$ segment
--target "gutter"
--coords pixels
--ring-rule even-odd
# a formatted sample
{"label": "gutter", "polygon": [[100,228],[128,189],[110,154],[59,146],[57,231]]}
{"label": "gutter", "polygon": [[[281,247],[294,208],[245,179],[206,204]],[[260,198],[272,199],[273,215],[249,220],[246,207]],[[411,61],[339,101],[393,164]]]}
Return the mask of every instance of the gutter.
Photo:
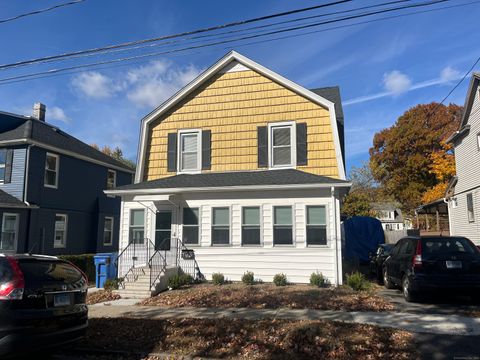
{"label": "gutter", "polygon": [[124,195],[147,194],[173,194],[195,192],[207,192],[230,191],[241,191],[264,190],[291,190],[314,189],[343,188],[348,188],[352,185],[349,181],[344,183],[332,183],[328,184],[324,183],[308,184],[298,184],[276,185],[253,185],[231,186],[205,187],[193,187],[171,188],[134,189],[116,190],[105,190],[104,193],[108,195]]}
{"label": "gutter", "polygon": [[451,143],[455,142],[458,138],[464,135],[469,132],[470,128],[470,125],[468,124],[464,126],[459,130],[455,131],[450,137],[446,139],[446,143]]}

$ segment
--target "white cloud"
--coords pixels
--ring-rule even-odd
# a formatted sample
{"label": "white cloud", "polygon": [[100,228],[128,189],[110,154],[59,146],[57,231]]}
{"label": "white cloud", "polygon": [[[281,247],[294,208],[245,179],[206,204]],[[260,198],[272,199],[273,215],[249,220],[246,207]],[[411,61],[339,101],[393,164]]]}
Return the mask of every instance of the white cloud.
{"label": "white cloud", "polygon": [[149,64],[129,71],[126,76],[127,88],[128,86],[127,96],[129,100],[139,107],[153,107],[157,106],[189,82],[198,75],[200,71],[195,67],[191,65],[183,68],[175,67],[171,62],[163,61],[154,61]]}
{"label": "white cloud", "polygon": [[98,72],[93,71],[89,72],[83,73],[73,78],[72,83],[73,86],[85,95],[92,98],[101,99],[108,98],[114,95],[121,87],[108,77]]}
{"label": "white cloud", "polygon": [[399,95],[409,90],[412,84],[411,79],[406,75],[397,70],[395,70],[388,73],[385,73],[383,77],[383,83],[386,91],[394,95]]}
{"label": "white cloud", "polygon": [[70,121],[71,120],[67,116],[62,108],[56,106],[52,106],[54,107],[47,108],[46,114],[46,118],[48,121],[53,120],[62,121],[60,122],[69,123]]}
{"label": "white cloud", "polygon": [[442,70],[440,74],[440,79],[444,82],[448,82],[456,80],[460,78],[460,72],[456,69],[452,67],[448,66],[443,69]]}

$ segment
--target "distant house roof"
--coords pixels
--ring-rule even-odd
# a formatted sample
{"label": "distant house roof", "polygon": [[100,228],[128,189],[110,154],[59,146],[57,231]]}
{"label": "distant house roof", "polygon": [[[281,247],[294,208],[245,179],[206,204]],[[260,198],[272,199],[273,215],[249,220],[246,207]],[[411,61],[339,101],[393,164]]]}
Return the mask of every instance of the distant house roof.
{"label": "distant house roof", "polygon": [[390,223],[403,222],[403,215],[401,210],[397,204],[393,202],[378,202],[380,203],[376,203],[372,204],[372,208],[377,211],[393,211],[394,213],[394,219],[382,219],[380,220],[384,223]]}
{"label": "distant house roof", "polygon": [[212,173],[188,174],[181,174],[169,177],[118,187],[114,190],[108,191],[112,193],[130,190],[167,189],[190,188],[210,188],[229,187],[266,185],[267,186],[313,184],[350,187],[350,182],[324,176],[316,175],[293,169],[286,169],[284,170],[277,170],[255,171]]}
{"label": "distant house roof", "polygon": [[34,142],[49,146],[83,156],[127,172],[134,173],[133,169],[121,162],[105,154],[54,126],[43,121],[36,120],[36,119],[15,114],[0,112],[0,144],[7,141],[11,143],[15,141]]}
{"label": "distant house roof", "polygon": [[15,197],[7,193],[2,190],[0,190],[0,208],[4,207],[11,208],[29,208],[29,206]]}

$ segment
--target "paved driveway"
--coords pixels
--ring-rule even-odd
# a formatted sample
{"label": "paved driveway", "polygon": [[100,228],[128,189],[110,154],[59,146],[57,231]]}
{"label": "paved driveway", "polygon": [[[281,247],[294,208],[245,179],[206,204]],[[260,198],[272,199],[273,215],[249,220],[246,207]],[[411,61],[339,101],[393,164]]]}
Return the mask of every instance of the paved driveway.
{"label": "paved driveway", "polygon": [[473,303],[469,296],[457,296],[450,294],[441,294],[426,296],[420,302],[414,303],[406,302],[400,290],[392,289],[390,290],[384,288],[378,293],[396,305],[397,311],[404,312],[427,314],[463,315],[471,316],[472,312],[476,312],[480,315],[480,305]]}

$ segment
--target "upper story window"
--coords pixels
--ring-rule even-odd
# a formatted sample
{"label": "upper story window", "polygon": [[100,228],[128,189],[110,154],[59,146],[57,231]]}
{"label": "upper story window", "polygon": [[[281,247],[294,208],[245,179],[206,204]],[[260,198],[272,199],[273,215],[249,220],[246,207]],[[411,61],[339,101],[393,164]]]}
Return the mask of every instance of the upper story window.
{"label": "upper story window", "polygon": [[189,130],[179,132],[179,152],[178,150],[179,157],[178,161],[179,167],[179,172],[196,172],[201,170],[201,130]]}
{"label": "upper story window", "polygon": [[116,186],[116,171],[108,169],[107,180],[107,190],[114,189]]}
{"label": "upper story window", "polygon": [[270,165],[271,168],[294,167],[296,161],[295,127],[293,122],[288,122],[286,123],[269,124],[269,141],[270,147],[269,151]]}
{"label": "upper story window", "polygon": [[467,203],[467,207],[468,221],[470,222],[474,222],[475,220],[474,208],[473,199],[473,195],[474,194],[470,193],[466,195]]}
{"label": "upper story window", "polygon": [[59,156],[54,154],[48,153],[47,152],[46,159],[45,168],[44,185],[45,187],[58,188],[58,182],[59,160]]}
{"label": "upper story window", "polygon": [[1,149],[0,152],[0,184],[5,183],[10,183],[11,181],[12,170],[13,158],[13,150],[11,149]]}

